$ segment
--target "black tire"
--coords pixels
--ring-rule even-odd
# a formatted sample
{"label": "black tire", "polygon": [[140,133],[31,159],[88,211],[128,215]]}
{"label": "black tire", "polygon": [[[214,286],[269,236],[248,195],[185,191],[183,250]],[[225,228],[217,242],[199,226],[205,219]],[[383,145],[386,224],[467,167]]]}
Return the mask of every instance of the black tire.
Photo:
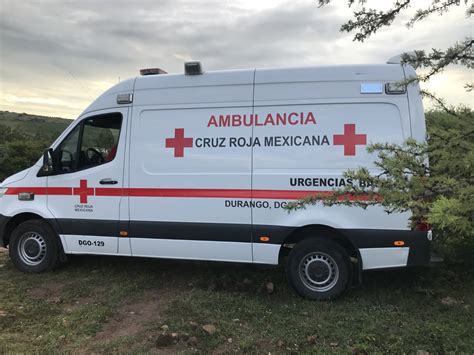
{"label": "black tire", "polygon": [[286,271],[288,281],[291,287],[300,295],[305,298],[315,300],[329,300],[334,299],[341,295],[347,288],[351,279],[351,268],[350,259],[346,251],[338,244],[330,240],[325,240],[319,239],[306,239],[298,243],[291,251],[287,260]]}
{"label": "black tire", "polygon": [[59,258],[59,252],[58,237],[54,231],[47,222],[40,220],[30,220],[21,224],[14,229],[10,238],[9,251],[10,257],[14,265],[21,271],[29,273],[39,273],[48,271],[52,269],[58,264]]}

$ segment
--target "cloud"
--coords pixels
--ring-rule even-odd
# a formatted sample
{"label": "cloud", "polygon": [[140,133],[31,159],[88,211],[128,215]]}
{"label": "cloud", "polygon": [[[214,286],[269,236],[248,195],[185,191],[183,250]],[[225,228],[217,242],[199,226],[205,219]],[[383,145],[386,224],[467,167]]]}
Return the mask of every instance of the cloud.
{"label": "cloud", "polygon": [[[416,49],[444,48],[471,31],[471,21],[464,18],[464,11],[462,7],[440,17],[432,17],[409,30],[403,25],[407,18],[399,19],[392,27],[384,29],[364,43],[352,42],[352,34],[339,32],[340,25],[351,18],[352,9],[348,9],[345,3],[318,8],[314,1],[305,0],[223,1],[214,0],[104,1],[69,1],[53,0],[26,2],[3,0],[0,10],[0,64],[1,92],[0,109],[59,115],[73,118],[97,96],[120,79],[137,75],[140,68],[158,66],[170,72],[182,72],[184,59],[201,59],[206,70],[237,68],[384,62],[389,58],[401,52]],[[453,103],[470,99],[470,94],[460,94],[467,71],[456,68],[439,87]],[[43,100],[41,105],[26,99],[39,96]],[[25,98],[17,101],[6,100],[5,97]],[[54,105],[57,101],[65,105]]]}

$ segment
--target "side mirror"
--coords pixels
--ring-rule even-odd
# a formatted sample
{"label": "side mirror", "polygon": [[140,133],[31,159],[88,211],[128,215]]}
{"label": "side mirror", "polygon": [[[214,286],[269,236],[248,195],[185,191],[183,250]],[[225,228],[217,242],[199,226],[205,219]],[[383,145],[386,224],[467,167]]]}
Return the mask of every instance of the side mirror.
{"label": "side mirror", "polygon": [[51,148],[49,148],[44,151],[43,158],[42,172],[44,175],[48,175],[52,173],[54,171],[53,160],[53,149]]}

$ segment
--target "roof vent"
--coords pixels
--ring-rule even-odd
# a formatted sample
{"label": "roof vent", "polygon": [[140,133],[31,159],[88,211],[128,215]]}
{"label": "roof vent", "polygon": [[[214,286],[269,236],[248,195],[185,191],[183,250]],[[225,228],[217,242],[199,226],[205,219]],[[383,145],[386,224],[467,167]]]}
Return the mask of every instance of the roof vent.
{"label": "roof vent", "polygon": [[198,75],[203,74],[201,63],[198,61],[192,61],[188,62],[185,62],[184,67],[185,65],[185,74],[188,75]]}
{"label": "roof vent", "polygon": [[140,71],[140,75],[145,76],[150,75],[167,74],[167,72],[159,68],[147,68],[145,69],[141,69]]}

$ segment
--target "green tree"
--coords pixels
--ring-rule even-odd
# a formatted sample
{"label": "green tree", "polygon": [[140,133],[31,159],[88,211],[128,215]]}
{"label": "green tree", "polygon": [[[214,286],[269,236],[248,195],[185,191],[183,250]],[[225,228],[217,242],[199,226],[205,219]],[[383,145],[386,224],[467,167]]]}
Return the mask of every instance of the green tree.
{"label": "green tree", "polygon": [[0,181],[13,174],[31,166],[40,158],[42,152],[48,145],[48,143],[44,141],[18,140],[0,146]]}
{"label": "green tree", "polygon": [[[411,211],[410,225],[414,228],[428,222],[435,229],[446,254],[452,253],[457,249],[473,250],[474,244],[474,113],[469,108],[457,108],[452,115],[440,110],[427,113],[427,125],[430,138],[427,143],[409,139],[401,145],[380,143],[369,145],[368,151],[377,155],[376,165],[381,171],[381,175],[371,175],[365,167],[344,172],[344,176],[353,180],[353,184],[337,190],[330,196],[312,195],[288,205],[289,210],[297,210],[313,204],[322,203],[327,206],[344,205],[366,208],[369,206],[380,205],[389,213]],[[358,181],[370,182],[370,187],[360,187]],[[352,196],[363,196],[365,199],[351,199]]]}
{"label": "green tree", "polygon": [[[304,208],[308,205],[320,203],[328,206],[337,205],[346,205],[364,208],[374,205],[381,205],[387,213],[410,211],[412,215],[410,222],[412,228],[428,222],[439,236],[438,242],[446,256],[460,250],[472,252],[474,245],[474,115],[470,108],[462,107],[455,108],[447,106],[443,100],[428,92],[422,92],[426,97],[435,101],[439,111],[431,111],[426,115],[429,138],[427,142],[417,142],[410,138],[402,144],[386,144],[382,143],[369,145],[366,149],[377,156],[376,165],[381,171],[381,175],[371,175],[366,167],[344,172],[345,177],[352,178],[355,183],[334,191],[333,196],[322,196],[314,195],[288,205],[289,211]],[[452,64],[460,65],[472,70],[472,38],[468,36],[464,39],[443,50],[434,49],[428,53],[422,50],[402,55],[403,61],[412,65],[416,68],[425,68],[425,73],[409,79],[402,85],[411,85],[415,82],[426,81]],[[341,26],[341,31],[354,32],[354,41],[364,41],[383,27],[390,26],[401,13],[410,9],[412,0],[395,1],[390,9],[383,11],[365,7],[366,0],[356,2],[361,8],[353,13],[354,18]],[[440,0],[426,1],[426,7],[416,10],[406,25],[411,28],[418,22],[434,14],[442,15],[456,6],[466,6],[466,13],[469,17],[473,12],[474,4],[468,5],[468,1]],[[356,181],[370,181],[370,188],[360,188]],[[351,195],[367,196],[367,200],[349,199]],[[331,0],[318,0],[320,7],[328,4]],[[472,88],[472,82],[464,85],[469,92]],[[356,0],[349,0],[348,6],[355,6]]]}
{"label": "green tree", "polygon": [[4,125],[0,125],[0,181],[13,174],[31,166],[39,159],[43,150],[48,147],[52,140],[50,136],[36,135],[33,137],[20,131]]}

